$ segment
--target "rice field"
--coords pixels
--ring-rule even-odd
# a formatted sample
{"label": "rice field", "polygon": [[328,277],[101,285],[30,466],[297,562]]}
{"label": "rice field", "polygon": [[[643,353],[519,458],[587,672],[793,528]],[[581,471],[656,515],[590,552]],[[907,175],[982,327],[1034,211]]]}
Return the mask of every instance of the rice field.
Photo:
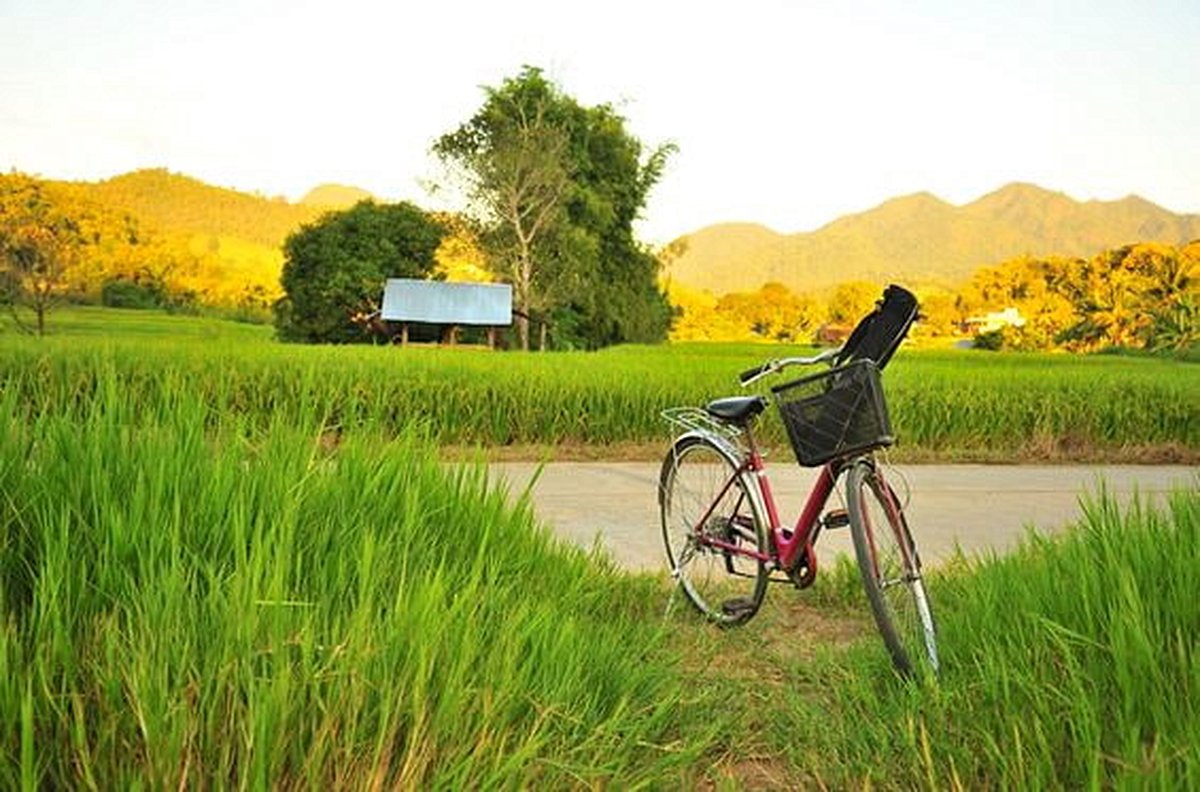
{"label": "rice field", "polygon": [[[79,312],[73,329],[43,340],[0,338],[0,788],[716,788],[826,786],[836,788],[1194,788],[1200,785],[1200,480],[1159,511],[1137,503],[1124,513],[1096,492],[1080,525],[1053,541],[1032,536],[1016,554],[951,564],[930,580],[945,671],[939,684],[906,683],[894,676],[872,630],[853,567],[836,568],[810,592],[777,592],[751,629],[718,631],[675,608],[662,577],[623,575],[604,559],[555,542],[523,503],[513,509],[476,464],[446,466],[437,444],[617,442],[663,436],[653,413],[659,406],[717,396],[766,350],[753,347],[634,348],[589,355],[500,355],[476,350],[299,348],[274,345],[262,328],[172,317],[115,316],[139,329],[113,333],[113,314]],[[1154,360],[1027,358],[912,352],[900,355],[887,372],[894,421],[906,443],[938,455],[965,449],[1017,448],[1039,434],[1119,450],[1150,440],[1197,448],[1194,369]],[[965,390],[973,403],[922,419],[922,411]]]}
{"label": "rice field", "polygon": [[[442,446],[586,446],[598,450],[640,444],[656,451],[668,434],[660,410],[738,393],[737,373],[768,358],[809,352],[791,347],[705,344],[616,348],[594,353],[504,354],[469,348],[307,347],[274,343],[267,328],[179,317],[144,318],[135,312],[79,312],[60,334],[40,341],[9,337],[0,344],[0,379],[33,409],[69,414],[87,404],[104,372],[134,405],[170,410],[170,394],[178,389],[202,398],[219,415],[235,415],[252,424],[291,423],[317,413],[332,430],[343,432],[370,425],[398,434],[418,428]],[[999,461],[1042,458],[1193,461],[1200,458],[1200,370],[1193,364],[1159,359],[1006,354],[959,351],[902,351],[885,372],[884,381],[900,459],[969,459]],[[783,443],[779,421],[771,414],[761,427],[769,443]]]}

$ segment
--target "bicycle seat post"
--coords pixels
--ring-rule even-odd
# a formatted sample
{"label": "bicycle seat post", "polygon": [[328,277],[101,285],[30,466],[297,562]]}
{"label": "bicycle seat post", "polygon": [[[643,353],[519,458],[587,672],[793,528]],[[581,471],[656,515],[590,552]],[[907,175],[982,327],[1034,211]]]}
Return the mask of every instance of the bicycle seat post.
{"label": "bicycle seat post", "polygon": [[751,466],[756,469],[761,466],[761,459],[753,430],[754,418],[750,417],[745,423],[743,427],[746,445],[751,462]]}

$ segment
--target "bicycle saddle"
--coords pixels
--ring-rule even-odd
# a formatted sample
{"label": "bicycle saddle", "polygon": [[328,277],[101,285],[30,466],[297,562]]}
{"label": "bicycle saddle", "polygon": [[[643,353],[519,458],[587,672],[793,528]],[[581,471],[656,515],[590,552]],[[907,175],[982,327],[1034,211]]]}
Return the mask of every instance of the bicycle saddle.
{"label": "bicycle saddle", "polygon": [[729,397],[716,400],[706,405],[705,409],[708,414],[719,420],[730,424],[742,426],[749,422],[749,420],[763,412],[769,403],[764,396],[746,396],[744,397]]}

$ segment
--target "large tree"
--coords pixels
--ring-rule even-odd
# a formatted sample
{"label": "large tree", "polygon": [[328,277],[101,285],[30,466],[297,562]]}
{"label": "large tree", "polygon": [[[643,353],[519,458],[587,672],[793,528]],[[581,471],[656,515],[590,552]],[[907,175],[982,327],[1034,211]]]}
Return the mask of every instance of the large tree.
{"label": "large tree", "polygon": [[566,155],[568,139],[561,111],[562,98],[539,75],[518,85],[509,80],[500,90],[488,89],[488,103],[471,121],[437,141],[434,150],[448,162],[454,162],[485,231],[483,237],[503,277],[513,285],[517,327],[522,348],[529,349],[529,317],[544,311],[550,303],[547,264],[549,242],[560,224],[572,184]]}
{"label": "large tree", "polygon": [[434,269],[436,251],[446,232],[436,220],[411,203],[381,204],[364,201],[347,210],[328,214],[290,235],[284,244],[285,260],[281,281],[286,294],[275,306],[277,332],[282,340],[322,343],[341,343],[371,340],[371,333],[361,320],[377,312],[386,279],[396,277],[429,278]]}
{"label": "large tree", "polygon": [[670,307],[657,285],[658,261],[633,237],[632,226],[674,147],[664,145],[647,153],[610,106],[583,107],[548,80],[538,68],[526,67],[518,76],[504,80],[499,87],[486,89],[486,102],[473,118],[435,143],[434,150],[463,180],[473,213],[483,229],[480,236],[499,275],[513,285],[522,347],[529,348],[528,316],[550,324],[558,345],[595,347],[622,341],[650,341],[664,338],[670,319]]}

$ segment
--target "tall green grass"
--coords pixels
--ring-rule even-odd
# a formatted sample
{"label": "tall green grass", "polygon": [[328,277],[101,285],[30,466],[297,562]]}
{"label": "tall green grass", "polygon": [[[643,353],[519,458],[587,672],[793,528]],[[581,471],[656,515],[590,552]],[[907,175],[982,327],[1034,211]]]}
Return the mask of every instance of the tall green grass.
{"label": "tall green grass", "polygon": [[890,788],[1102,789],[1111,788],[1196,789],[1200,784],[1200,503],[1200,488],[1176,492],[1161,510],[1137,500],[1124,512],[1104,493],[1087,502],[1083,523],[1059,539],[1031,537],[1014,554],[980,560],[935,576],[931,595],[936,608],[944,673],[939,683],[906,685],[891,677],[871,642],[816,667],[792,666],[786,684],[796,696],[781,699],[766,729],[772,750],[787,755],[794,768],[836,788],[863,785]]}
{"label": "tall green grass", "polygon": [[1176,445],[1182,449],[1200,450],[1200,370],[1193,364],[1164,360],[1015,353],[1005,354],[960,351],[911,353],[898,358],[885,373],[884,381],[895,427],[903,443],[934,452],[979,449],[1017,452],[1026,449],[1069,452],[1090,449],[1118,451],[1129,448]]}
{"label": "tall green grass", "polygon": [[[738,393],[736,373],[769,357],[804,351],[799,349],[748,345],[689,345],[615,348],[597,353],[520,354],[469,349],[308,347],[273,343],[258,327],[203,335],[203,328],[230,324],[188,318],[184,333],[148,343],[154,335],[143,321],[127,332],[121,316],[111,336],[80,332],[38,340],[7,337],[0,345],[0,382],[33,409],[69,414],[87,404],[101,376],[114,378],[129,401],[151,412],[179,387],[212,405],[219,414],[236,414],[260,428],[277,419],[292,422],[315,411],[345,431],[370,424],[398,434],[419,423],[441,444],[473,446],[584,444],[592,446],[662,443],[668,431],[658,415],[662,409]],[[1200,396],[1195,365],[1154,359],[912,351],[897,356],[883,377],[901,457],[1010,459],[1018,455],[1116,458],[1157,448],[1180,460],[1200,458]],[[777,417],[772,413],[761,424],[762,437],[769,445],[787,445]]]}
{"label": "tall green grass", "polygon": [[[6,788],[691,786],[704,781],[907,788],[1200,787],[1200,643],[1200,483],[1161,512],[1139,505],[1124,513],[1103,497],[1090,502],[1084,524],[1061,540],[1030,539],[1016,554],[944,570],[931,579],[945,673],[937,686],[906,685],[895,677],[873,631],[852,647],[794,647],[810,639],[764,614],[746,630],[721,632],[677,613],[663,620],[664,581],[623,576],[603,560],[558,545],[534,523],[526,504],[512,510],[476,467],[445,468],[432,441],[581,437],[595,443],[640,436],[659,403],[696,400],[767,350],[732,347],[631,348],[593,355],[497,355],[466,350],[308,349],[230,337],[149,343],[77,336],[0,343],[0,787]],[[986,373],[969,356],[904,354],[888,370],[900,428],[951,392],[1012,395],[1020,408],[980,407],[961,442],[953,414],[929,421],[930,443],[992,442],[1054,425],[1086,426],[1091,395],[1114,393],[1094,431],[1107,438],[1105,421],[1128,421],[1142,437],[1161,425],[1174,442],[1196,442],[1191,370],[1151,361],[1054,358],[1049,368],[989,355]],[[805,597],[815,617],[867,619],[853,568],[844,564],[807,593],[773,591],[772,608]],[[905,391],[922,396],[903,408]]]}
{"label": "tall green grass", "polygon": [[334,445],[316,420],[272,423],[260,432],[242,417],[214,415],[211,405],[181,389],[156,410],[125,397],[125,382],[110,371],[95,378],[90,397],[68,416],[48,412],[32,417],[13,388],[0,398],[0,788],[352,787],[634,786],[652,779],[686,783],[716,729],[683,705],[677,672],[662,658],[658,584],[624,578],[600,560],[560,546],[534,524],[527,507],[510,509],[477,467],[442,469],[429,446],[408,435],[391,441],[363,431]]}

